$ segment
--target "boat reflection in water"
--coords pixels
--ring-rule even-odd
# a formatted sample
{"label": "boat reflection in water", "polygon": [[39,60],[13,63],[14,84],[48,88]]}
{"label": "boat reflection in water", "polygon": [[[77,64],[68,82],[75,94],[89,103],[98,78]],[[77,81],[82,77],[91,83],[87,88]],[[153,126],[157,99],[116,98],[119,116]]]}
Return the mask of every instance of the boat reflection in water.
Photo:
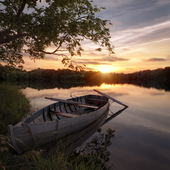
{"label": "boat reflection in water", "polygon": [[[97,120],[92,123],[86,127],[81,129],[74,133],[73,133],[70,135],[61,139],[60,141],[57,141],[57,144],[62,144],[60,149],[67,151],[72,151],[76,148],[81,145],[89,138],[100,128],[105,124],[107,123],[120,114],[129,107],[127,106],[126,106],[122,109],[121,109],[114,113],[112,112],[108,116],[108,112],[110,112],[109,107],[108,109],[104,114],[103,116],[102,116]],[[54,142],[56,145],[56,141],[54,141],[50,143],[46,146],[47,151],[53,148],[54,146]]]}

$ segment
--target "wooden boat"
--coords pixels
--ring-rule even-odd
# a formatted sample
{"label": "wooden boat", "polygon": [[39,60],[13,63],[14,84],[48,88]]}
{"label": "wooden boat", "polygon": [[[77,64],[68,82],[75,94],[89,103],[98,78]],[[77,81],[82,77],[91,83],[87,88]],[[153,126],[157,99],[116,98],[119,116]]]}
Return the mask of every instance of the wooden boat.
{"label": "wooden boat", "polygon": [[19,154],[23,152],[34,148],[48,143],[54,140],[57,140],[63,137],[65,137],[81,129],[90,125],[98,119],[100,119],[107,112],[109,107],[108,98],[104,96],[94,95],[88,95],[74,98],[68,100],[64,100],[53,98],[46,97],[46,99],[54,100],[59,101],[46,107],[29,116],[18,123],[14,126],[12,125],[8,125],[8,134],[10,135],[11,143],[14,148]]}

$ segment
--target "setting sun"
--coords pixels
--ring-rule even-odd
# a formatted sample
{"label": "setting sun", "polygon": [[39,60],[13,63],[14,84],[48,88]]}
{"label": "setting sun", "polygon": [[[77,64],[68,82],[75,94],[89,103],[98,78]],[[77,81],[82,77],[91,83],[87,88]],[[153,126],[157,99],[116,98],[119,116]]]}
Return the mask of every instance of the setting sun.
{"label": "setting sun", "polygon": [[120,70],[118,69],[120,68],[111,66],[107,65],[109,66],[101,66],[97,68],[96,69],[103,73],[105,73],[114,72]]}
{"label": "setting sun", "polygon": [[105,73],[110,72],[110,69],[105,67],[103,68],[101,68],[101,72]]}

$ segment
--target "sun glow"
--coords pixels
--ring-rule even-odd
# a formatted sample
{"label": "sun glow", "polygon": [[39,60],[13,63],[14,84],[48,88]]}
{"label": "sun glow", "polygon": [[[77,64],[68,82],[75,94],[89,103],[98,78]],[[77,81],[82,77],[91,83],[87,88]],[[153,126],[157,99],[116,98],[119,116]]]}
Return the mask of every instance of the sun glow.
{"label": "sun glow", "polygon": [[105,67],[103,67],[103,69],[102,67],[100,71],[104,73],[106,73],[110,72],[110,69]]}

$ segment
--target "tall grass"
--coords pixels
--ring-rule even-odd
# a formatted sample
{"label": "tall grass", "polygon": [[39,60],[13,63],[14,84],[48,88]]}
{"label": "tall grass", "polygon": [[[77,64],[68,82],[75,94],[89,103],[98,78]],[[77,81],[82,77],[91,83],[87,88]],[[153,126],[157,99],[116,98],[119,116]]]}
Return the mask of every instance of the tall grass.
{"label": "tall grass", "polygon": [[8,124],[12,124],[14,125],[22,119],[30,110],[31,106],[29,101],[23,93],[17,86],[13,86],[6,83],[4,84],[5,83],[1,84],[0,85],[0,134],[4,134],[8,131],[7,130],[6,128]]}

